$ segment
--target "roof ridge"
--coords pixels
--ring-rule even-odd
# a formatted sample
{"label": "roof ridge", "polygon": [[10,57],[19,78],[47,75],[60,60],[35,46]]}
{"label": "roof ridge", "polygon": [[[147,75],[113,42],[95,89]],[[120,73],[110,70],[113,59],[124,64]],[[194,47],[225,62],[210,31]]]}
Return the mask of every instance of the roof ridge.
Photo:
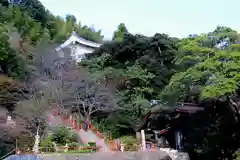
{"label": "roof ridge", "polygon": [[[88,40],[78,35],[77,34],[74,30],[72,33],[72,37],[73,36],[81,41],[84,41],[87,43],[89,43],[93,45],[96,45],[91,47],[100,47],[101,43],[93,42],[95,41]],[[80,43],[82,42],[77,41]],[[88,44],[84,44],[87,45],[88,45]],[[85,42],[83,42],[83,43],[84,43]]]}

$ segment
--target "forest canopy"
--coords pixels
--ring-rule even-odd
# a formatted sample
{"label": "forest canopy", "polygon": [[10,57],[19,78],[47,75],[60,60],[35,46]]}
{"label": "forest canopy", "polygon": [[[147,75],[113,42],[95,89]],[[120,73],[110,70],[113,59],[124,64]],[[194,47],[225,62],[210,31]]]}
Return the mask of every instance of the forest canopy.
{"label": "forest canopy", "polygon": [[[235,30],[225,26],[217,26],[216,29],[207,33],[197,34],[192,34],[185,38],[181,39],[158,33],[151,37],[140,35],[135,35],[130,33],[124,23],[119,24],[113,34],[112,40],[104,43],[101,31],[85,25],[81,24],[74,15],[67,14],[66,17],[55,16],[42,5],[40,1],[36,0],[11,0],[10,4],[5,0],[0,0],[0,79],[1,93],[6,96],[1,97],[0,106],[13,111],[17,102],[22,100],[22,97],[17,99],[15,95],[19,93],[21,89],[20,84],[27,84],[36,69],[36,65],[33,58],[37,56],[35,50],[36,46],[42,42],[55,43],[60,43],[68,38],[74,30],[80,36],[91,41],[103,43],[101,47],[95,50],[92,54],[88,54],[86,59],[77,64],[89,74],[91,79],[97,83],[103,85],[109,89],[117,102],[118,110],[104,115],[101,113],[96,113],[90,118],[98,124],[101,129],[111,132],[114,138],[130,134],[134,134],[135,130],[141,122],[144,115],[151,110],[150,105],[150,100],[161,100],[162,105],[170,108],[185,102],[192,103],[200,103],[205,100],[214,100],[214,111],[209,115],[201,117],[201,125],[192,124],[190,138],[191,136],[192,146],[188,147],[194,150],[193,152],[198,155],[198,159],[213,159],[230,157],[239,147],[240,132],[236,130],[240,124],[234,121],[234,117],[230,112],[228,115],[229,105],[226,100],[222,103],[216,101],[220,99],[227,99],[232,96],[239,97],[240,75],[240,34]],[[2,147],[7,144],[4,137],[0,137]],[[14,99],[14,103],[6,104],[6,101]],[[10,148],[14,147],[13,142]]]}
{"label": "forest canopy", "polygon": [[[115,32],[112,42],[105,44],[88,56],[86,60],[79,64],[87,69],[96,80],[111,87],[118,94],[119,104],[123,109],[119,112],[105,119],[100,120],[105,128],[119,134],[125,134],[138,126],[144,115],[151,110],[150,105],[150,100],[161,100],[161,105],[170,108],[186,103],[202,104],[208,114],[203,116],[198,123],[193,122],[189,126],[189,130],[186,134],[186,143],[188,140],[188,147],[190,155],[198,155],[193,159],[214,159],[217,157],[231,157],[239,146],[239,142],[240,134],[237,125],[239,121],[235,122],[233,112],[237,112],[237,117],[239,117],[239,109],[229,113],[231,107],[227,100],[231,97],[239,98],[240,70],[240,53],[239,46],[240,34],[230,28],[218,25],[214,31],[207,33],[198,35],[194,34],[182,39],[178,39],[164,34],[156,34],[152,37],[148,37],[141,35],[134,35],[128,32],[127,29],[121,29],[124,25],[120,24]],[[230,135],[234,135],[234,140],[229,140]],[[227,129],[230,132],[222,132]],[[121,31],[124,33],[116,33]],[[115,37],[119,34],[119,38]]]}

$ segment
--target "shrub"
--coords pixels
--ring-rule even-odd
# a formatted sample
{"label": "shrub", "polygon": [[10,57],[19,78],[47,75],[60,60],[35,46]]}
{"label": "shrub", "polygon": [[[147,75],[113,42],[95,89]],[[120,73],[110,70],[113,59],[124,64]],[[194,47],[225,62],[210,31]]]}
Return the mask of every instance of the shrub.
{"label": "shrub", "polygon": [[72,142],[68,144],[69,150],[75,150],[76,148],[81,146],[81,144],[76,142]]}
{"label": "shrub", "polygon": [[92,147],[96,147],[96,142],[88,142],[88,145]]}
{"label": "shrub", "polygon": [[234,160],[240,160],[240,148],[235,154],[236,159]]}
{"label": "shrub", "polygon": [[67,153],[92,153],[94,151],[90,149],[84,149],[82,150],[71,150]]}
{"label": "shrub", "polygon": [[69,141],[70,143],[74,142],[78,142],[78,136],[75,132],[71,130],[70,132],[69,130]]}
{"label": "shrub", "polygon": [[138,143],[137,139],[132,136],[123,136],[122,138],[121,136],[121,141],[124,145],[124,150],[129,151],[134,151],[138,150]]}
{"label": "shrub", "polygon": [[43,141],[40,142],[40,152],[55,152],[55,149],[51,139],[51,137],[47,137],[49,138],[43,140]]}
{"label": "shrub", "polygon": [[[91,147],[96,147],[96,145],[97,147],[96,142],[88,142],[88,145]],[[92,149],[92,151],[96,152],[96,149]]]}
{"label": "shrub", "polygon": [[51,140],[57,143],[57,144],[64,145],[67,143],[76,142],[77,142],[77,138],[78,139],[76,134],[72,131],[71,132],[68,128],[64,127],[60,127],[56,129],[53,134]]}

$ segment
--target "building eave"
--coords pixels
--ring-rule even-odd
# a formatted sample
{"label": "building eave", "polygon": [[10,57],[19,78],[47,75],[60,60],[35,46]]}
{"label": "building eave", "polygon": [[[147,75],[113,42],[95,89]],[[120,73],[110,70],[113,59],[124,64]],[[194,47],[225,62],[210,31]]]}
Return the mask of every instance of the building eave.
{"label": "building eave", "polygon": [[79,36],[74,32],[73,31],[72,35],[75,39],[75,41],[83,45],[84,45],[95,48],[99,48],[102,44],[87,40]]}
{"label": "building eave", "polygon": [[58,47],[54,50],[59,51],[63,48],[67,47],[67,46],[76,42],[85,46],[95,48],[99,48],[102,44],[90,41],[83,38],[79,36],[74,32],[73,32],[71,36],[63,43]]}

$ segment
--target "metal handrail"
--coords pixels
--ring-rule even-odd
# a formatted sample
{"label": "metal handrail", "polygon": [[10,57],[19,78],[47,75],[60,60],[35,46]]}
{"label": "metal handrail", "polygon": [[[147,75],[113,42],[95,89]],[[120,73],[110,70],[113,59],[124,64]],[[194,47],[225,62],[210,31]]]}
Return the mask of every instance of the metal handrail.
{"label": "metal handrail", "polygon": [[0,156],[0,160],[3,160],[4,159],[13,153],[16,149],[13,150],[1,157]]}

